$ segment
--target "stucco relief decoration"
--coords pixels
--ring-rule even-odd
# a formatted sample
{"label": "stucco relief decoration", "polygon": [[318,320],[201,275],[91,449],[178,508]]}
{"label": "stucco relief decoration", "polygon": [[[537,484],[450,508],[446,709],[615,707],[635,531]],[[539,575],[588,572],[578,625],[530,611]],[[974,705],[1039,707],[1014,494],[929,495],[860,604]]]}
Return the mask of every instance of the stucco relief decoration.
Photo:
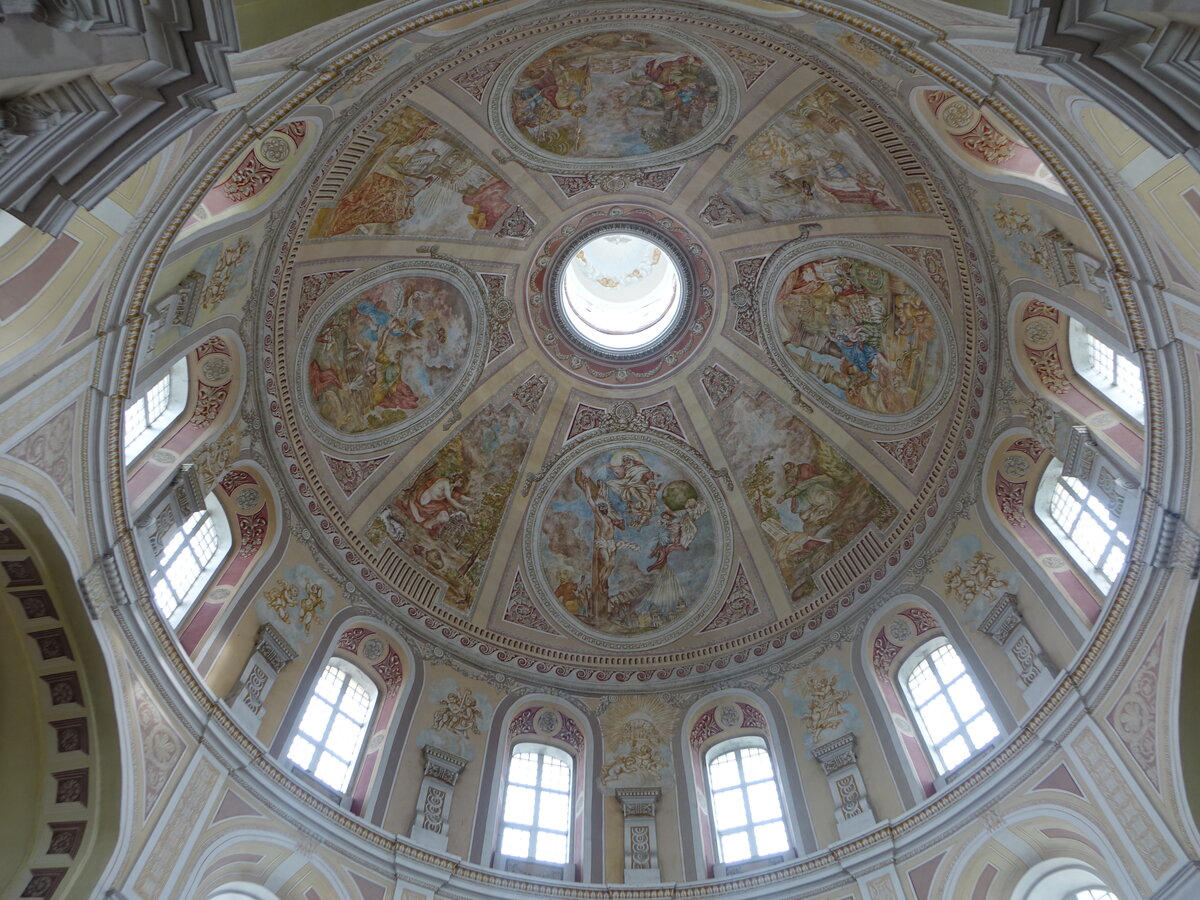
{"label": "stucco relief decoration", "polygon": [[948,595],[962,606],[967,607],[981,599],[989,603],[998,596],[997,591],[1008,590],[1008,580],[1000,575],[995,566],[996,558],[993,554],[978,549],[967,559],[957,562],[943,574],[943,581]]}
{"label": "stucco relief decoration", "polygon": [[[890,165],[872,155],[877,143],[854,118],[851,105],[835,88],[823,86],[799,100],[757,133],[738,152],[713,185],[722,202],[733,207],[743,220],[756,218],[765,222],[797,222],[809,217],[841,216],[848,213],[900,211],[903,193],[897,179],[888,180]],[[730,220],[727,214],[712,221],[714,226]]]}
{"label": "stucco relief decoration", "polygon": [[341,447],[401,440],[440,416],[472,386],[482,367],[486,330],[481,287],[471,274],[447,260],[396,260],[342,281],[324,300],[304,332],[301,345],[306,349],[295,377],[305,388],[305,411],[311,410],[310,418]]}
{"label": "stucco relief decoration", "polygon": [[[328,616],[335,594],[333,585],[317,570],[305,564],[298,564],[284,569],[276,579],[260,593],[255,602],[256,611],[260,621],[272,623],[294,646],[311,642],[321,624]],[[356,636],[361,637],[355,629],[349,629],[340,637],[339,646],[351,650],[349,643]]]}
{"label": "stucco relief decoration", "polygon": [[877,441],[878,446],[890,455],[911,474],[915,472],[930,442],[934,429],[931,427],[918,434],[901,440],[891,441]]}
{"label": "stucco relief decoration", "polygon": [[607,788],[627,786],[653,786],[662,783],[664,775],[671,769],[669,739],[674,732],[678,713],[671,707],[654,696],[621,697],[601,715],[601,724],[606,752],[599,776],[600,784]]}
{"label": "stucco relief decoration", "polygon": [[143,770],[145,781],[143,797],[143,820],[147,818],[183,754],[184,743],[177,733],[169,727],[161,710],[157,707],[140,681],[134,680],[132,692],[141,742]]}
{"label": "stucco relief decoration", "polygon": [[716,436],[734,468],[734,478],[750,505],[761,534],[795,603],[807,600],[822,588],[815,580],[816,572],[836,558],[851,541],[868,528],[886,529],[898,513],[896,506],[855,466],[782,403],[764,390],[754,395],[743,389],[725,403]]}
{"label": "stucco relief decoration", "polygon": [[435,729],[445,730],[464,737],[470,734],[480,735],[479,722],[483,714],[470,688],[461,687],[449,693],[439,701],[438,708],[434,715],[433,724]]}
{"label": "stucco relief decoration", "polygon": [[250,242],[240,237],[235,243],[206,253],[196,265],[199,269],[207,258],[211,258],[211,266],[199,298],[200,308],[210,312],[220,305],[235,288],[241,286],[247,267],[243,262],[250,249]]}
{"label": "stucco relief decoration", "polygon": [[230,467],[240,457],[241,441],[241,431],[238,423],[233,423],[219,437],[203,445],[193,454],[191,461],[195,467],[203,487],[207,489],[214,487],[223,476],[230,471]]}
{"label": "stucco relief decoration", "polygon": [[1106,719],[1135,761],[1138,769],[1149,779],[1156,789],[1160,789],[1158,760],[1159,754],[1158,699],[1164,632],[1160,632],[1147,652],[1130,683]]}
{"label": "stucco relief decoration", "polygon": [[893,259],[865,245],[840,240],[799,242],[784,247],[767,263],[760,281],[760,327],[775,361],[807,396],[833,409],[853,411],[855,423],[869,429],[908,430],[924,421],[948,397],[956,361],[950,323],[919,272],[904,261]]}
{"label": "stucco relief decoration", "polygon": [[72,461],[78,457],[75,441],[75,426],[77,403],[72,403],[26,437],[7,450],[7,454],[43,472],[59,490],[70,508],[74,510],[74,478],[71,467]]}
{"label": "stucco relief decoration", "polygon": [[645,168],[688,157],[713,145],[735,117],[738,93],[731,70],[718,52],[663,26],[637,31],[624,26],[608,31],[600,21],[563,30],[552,40],[510,61],[498,78],[489,103],[489,117],[494,133],[523,160],[539,167],[567,173],[611,172],[627,168],[632,159]]}
{"label": "stucco relief decoration", "polygon": [[403,674],[403,668],[401,658],[394,648],[389,646],[386,657],[380,662],[373,665],[372,667],[384,682],[386,689],[386,695],[390,697],[397,693],[401,685]]}
{"label": "stucco relief decoration", "polygon": [[672,446],[648,434],[625,441],[610,437],[587,441],[559,460],[536,497],[526,552],[544,604],[552,619],[570,632],[594,642],[600,636],[634,640],[644,647],[678,634],[693,618],[694,611],[710,606],[729,572],[730,525],[726,508],[710,475]]}
{"label": "stucco relief decoration", "polygon": [[321,622],[320,613],[326,605],[323,588],[320,584],[307,583],[302,590],[300,585],[288,583],[281,579],[275,585],[264,592],[267,606],[273,610],[281,623],[290,624],[294,621],[298,626],[303,628],[306,634],[311,634],[313,627]]}
{"label": "stucco relief decoration", "polygon": [[844,703],[850,696],[848,692],[840,688],[837,676],[816,665],[797,677],[801,694],[806,699],[807,711],[800,719],[807,729],[813,743],[821,743],[824,733],[836,731],[841,725],[846,715]]}
{"label": "stucco relief decoration", "polygon": [[515,209],[510,185],[486,166],[466,141],[416,108],[404,106],[371,127],[370,133],[380,135],[342,190],[334,205],[317,210],[309,232],[309,238],[329,238],[344,235],[433,235],[446,238],[469,239],[480,231],[490,232]]}
{"label": "stucco relief decoration", "polygon": [[300,295],[297,310],[297,321],[302,324],[314,304],[334,285],[343,278],[352,273],[352,269],[329,271],[312,274],[304,275],[301,281]]}
{"label": "stucco relief decoration", "polygon": [[707,632],[726,627],[742,620],[758,614],[760,609],[742,565],[739,564],[733,583],[724,603],[709,623],[701,629],[701,633]]}

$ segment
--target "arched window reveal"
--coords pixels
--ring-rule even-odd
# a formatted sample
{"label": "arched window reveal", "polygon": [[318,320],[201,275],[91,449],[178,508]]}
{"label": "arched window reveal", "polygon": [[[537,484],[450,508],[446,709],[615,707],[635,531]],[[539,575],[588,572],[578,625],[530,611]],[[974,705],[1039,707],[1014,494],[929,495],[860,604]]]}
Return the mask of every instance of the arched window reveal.
{"label": "arched window reveal", "polygon": [[188,366],[186,357],[176,362],[168,371],[141,394],[127,403],[124,413],[124,460],[127,466],[170,425],[183,409],[188,396]]}
{"label": "arched window reveal", "polygon": [[700,849],[708,874],[720,876],[753,870],[796,855],[795,824],[788,791],[781,780],[775,742],[764,713],[754,704],[738,698],[727,698],[700,708],[687,730],[693,768],[692,775],[697,808]]}
{"label": "arched window reveal", "polygon": [[[242,365],[240,348],[235,338],[221,333],[207,338],[173,366],[172,373],[178,373],[182,380],[180,386],[170,385],[170,395],[179,403],[175,414],[169,413],[173,401],[168,402],[168,419],[163,423],[165,427],[139,446],[127,477],[128,494],[134,507],[144,504],[182,463],[201,447],[221,433],[234,413],[239,395]],[[135,411],[126,422],[126,443],[130,440],[128,429],[130,424],[138,425],[142,415]]]}
{"label": "arched window reveal", "polygon": [[[1139,426],[1143,406],[1140,368],[1134,358],[1115,348],[1111,341],[1103,342],[1086,324],[1038,298],[1030,298],[1016,305],[1013,322],[1015,333],[1013,343],[1018,368],[1031,388],[1041,394],[1072,421],[1085,424],[1093,430],[1096,438],[1122,459],[1127,467],[1141,467],[1146,444]],[[1098,386],[1102,379],[1115,379],[1121,388]],[[1100,374],[1107,367],[1108,375]]]}
{"label": "arched window reveal", "polygon": [[584,774],[586,742],[583,728],[571,712],[546,704],[534,703],[516,710],[508,720],[505,766],[494,813],[496,825],[493,866],[509,871],[561,880],[579,879],[585,849],[595,837],[585,833],[584,819],[587,778]]}
{"label": "arched window reveal", "polygon": [[960,649],[953,644],[936,615],[929,608],[908,601],[884,616],[873,631],[869,648],[870,664],[887,713],[896,728],[895,734],[925,795],[930,796],[945,782],[945,776],[991,743],[1001,733],[998,714]]}
{"label": "arched window reveal", "polygon": [[370,679],[355,667],[336,657],[326,664],[308,700],[287,753],[288,759],[337,792],[345,792],[354,773],[378,696],[378,690]]}
{"label": "arched window reveal", "polygon": [[927,642],[911,656],[901,670],[904,688],[928,748],[939,772],[944,774],[960,765],[999,736],[999,730],[973,678],[952,644],[944,636]]}
{"label": "arched window reveal", "polygon": [[989,456],[985,477],[990,485],[988,504],[994,517],[1016,548],[1041,569],[1047,582],[1055,586],[1060,594],[1088,625],[1094,624],[1100,614],[1101,608],[1095,584],[1084,577],[1080,569],[1065,562],[1066,551],[1034,511],[1034,503],[1043,474],[1054,459],[1052,451],[1026,432],[1014,430],[1000,437]]}

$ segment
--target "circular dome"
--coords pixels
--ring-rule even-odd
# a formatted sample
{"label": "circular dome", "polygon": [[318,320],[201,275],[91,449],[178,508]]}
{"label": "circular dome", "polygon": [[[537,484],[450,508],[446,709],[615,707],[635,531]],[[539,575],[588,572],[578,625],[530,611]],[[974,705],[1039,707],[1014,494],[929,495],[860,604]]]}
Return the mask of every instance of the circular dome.
{"label": "circular dome", "polygon": [[618,229],[588,237],[574,252],[564,268],[555,299],[567,323],[579,338],[600,350],[630,353],[653,347],[680,319],[684,311],[683,280],[679,266],[665,244],[642,232]]}

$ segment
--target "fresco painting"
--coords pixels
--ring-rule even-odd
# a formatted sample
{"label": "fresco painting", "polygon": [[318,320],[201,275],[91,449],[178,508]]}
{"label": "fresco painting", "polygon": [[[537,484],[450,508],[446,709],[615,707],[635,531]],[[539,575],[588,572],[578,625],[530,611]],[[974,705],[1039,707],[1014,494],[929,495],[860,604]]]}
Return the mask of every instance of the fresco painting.
{"label": "fresco painting", "polygon": [[876,141],[836,109],[841,98],[834,90],[822,89],[794,104],[748,142],[722,174],[725,184],[721,194],[740,208],[743,215],[756,215],[768,222],[793,221],[802,217],[900,210],[897,195],[865,148]]}
{"label": "fresco painting", "polygon": [[426,571],[447,583],[446,603],[458,609],[468,609],[473,602],[529,444],[528,420],[520,415],[512,404],[485,407],[392,497],[366,534],[376,545],[389,539]]}
{"label": "fresco painting", "polygon": [[414,275],[395,278],[362,291],[337,308],[320,326],[308,364],[309,395],[314,407],[325,422],[343,434],[357,434],[387,428],[435,404],[450,391],[468,356],[473,323],[470,307],[457,285],[434,276]]}
{"label": "fresco painting", "polygon": [[716,113],[719,90],[714,72],[702,59],[677,42],[644,32],[608,32],[571,39],[544,52],[519,74],[510,94],[510,114],[518,132],[543,151],[563,157],[605,159],[643,155],[675,148],[696,136]]}
{"label": "fresco painting", "polygon": [[676,620],[705,595],[719,553],[709,500],[695,475],[678,459],[642,446],[611,447],[590,455],[566,470],[550,491],[537,537],[540,564],[559,604],[584,624],[610,636],[633,636],[651,632]]}
{"label": "fresco painting", "polygon": [[334,206],[318,211],[308,236],[315,238],[352,234],[369,235],[434,234],[440,237],[468,239],[478,232],[491,230],[513,207],[508,198],[511,186],[482,164],[475,151],[441,125],[414,108],[405,106],[377,127],[383,136],[360,166]]}
{"label": "fresco painting", "polygon": [[893,273],[873,263],[850,257],[827,257],[806,262],[790,272],[776,291],[773,308],[775,324],[788,357],[795,367],[819,379],[832,394],[857,409],[884,414],[901,414],[914,410],[935,386],[945,360],[944,346],[931,310],[911,285]]}
{"label": "fresco painting", "polygon": [[722,406],[724,413],[717,436],[774,559],[794,602],[803,602],[819,590],[812,576],[839,554],[863,530],[872,524],[884,530],[898,513],[896,506],[831,444],[820,437],[784,405],[765,391],[755,395],[741,391]]}

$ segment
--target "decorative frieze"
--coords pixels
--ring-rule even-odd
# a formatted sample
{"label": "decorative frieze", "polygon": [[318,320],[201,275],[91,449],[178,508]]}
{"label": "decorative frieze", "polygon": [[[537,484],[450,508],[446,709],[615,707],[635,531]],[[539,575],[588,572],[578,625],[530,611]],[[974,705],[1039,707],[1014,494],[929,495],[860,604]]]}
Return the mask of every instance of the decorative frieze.
{"label": "decorative frieze", "polygon": [[425,760],[424,772],[418,795],[418,804],[410,835],[412,841],[436,852],[445,852],[448,844],[449,815],[455,786],[467,761],[436,746],[427,744],[423,748]]}
{"label": "decorative frieze", "polygon": [[657,858],[656,810],[657,803],[661,796],[661,789],[652,787],[616,788],[616,795],[621,805],[624,819],[624,838],[625,852],[624,883],[629,884],[653,884],[662,881]]}

